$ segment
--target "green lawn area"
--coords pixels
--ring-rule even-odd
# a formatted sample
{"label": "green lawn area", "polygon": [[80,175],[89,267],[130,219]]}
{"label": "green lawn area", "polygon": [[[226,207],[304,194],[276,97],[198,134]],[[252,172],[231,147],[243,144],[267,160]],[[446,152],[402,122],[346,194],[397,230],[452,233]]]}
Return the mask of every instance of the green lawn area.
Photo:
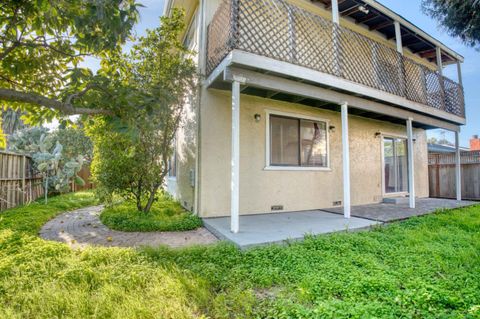
{"label": "green lawn area", "polygon": [[147,213],[138,211],[136,207],[135,203],[126,201],[103,210],[100,216],[101,221],[107,226],[112,229],[123,231],[139,231],[143,232],[156,231],[183,231],[195,229],[202,226],[202,220],[198,217],[184,210],[179,203],[166,196],[161,196],[153,205],[151,211]]}
{"label": "green lawn area", "polygon": [[48,242],[38,238],[37,233],[42,223],[62,211],[93,203],[95,199],[89,194],[82,193],[55,198],[47,205],[37,204],[0,213],[0,318],[375,318],[480,318],[480,207],[457,209],[393,224],[366,232],[334,234],[307,238],[304,242],[287,245],[258,248],[243,252],[228,244],[175,250],[162,247],[153,249],[93,248],[75,252],[62,243]]}

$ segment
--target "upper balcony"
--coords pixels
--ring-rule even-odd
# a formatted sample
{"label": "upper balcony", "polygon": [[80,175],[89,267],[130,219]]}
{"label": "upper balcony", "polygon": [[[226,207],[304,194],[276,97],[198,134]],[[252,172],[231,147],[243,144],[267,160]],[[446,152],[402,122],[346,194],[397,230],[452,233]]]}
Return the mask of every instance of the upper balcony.
{"label": "upper balcony", "polygon": [[[352,90],[353,87],[364,88],[376,94],[363,96],[378,101],[387,102],[401,107],[406,105],[421,106],[423,113],[439,114],[446,112],[464,121],[465,114],[463,89],[461,85],[445,77],[427,60],[422,64],[391,47],[313,13],[282,0],[223,0],[208,27],[206,74],[212,73],[231,51],[241,51],[309,69],[346,81],[339,85],[325,85],[335,90],[361,95],[358,90]],[[274,70],[264,69],[268,73],[278,73]],[[261,69],[266,66],[258,65],[253,67]]]}

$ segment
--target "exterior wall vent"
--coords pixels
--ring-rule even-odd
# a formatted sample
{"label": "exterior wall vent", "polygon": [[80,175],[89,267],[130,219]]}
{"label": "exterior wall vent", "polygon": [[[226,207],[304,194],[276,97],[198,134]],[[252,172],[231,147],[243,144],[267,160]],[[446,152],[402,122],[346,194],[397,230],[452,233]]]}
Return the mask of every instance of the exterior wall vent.
{"label": "exterior wall vent", "polygon": [[271,211],[279,211],[284,210],[284,209],[283,205],[274,205],[272,206],[271,207]]}
{"label": "exterior wall vent", "polygon": [[342,201],[335,201],[331,204],[334,206],[341,206],[342,205]]}

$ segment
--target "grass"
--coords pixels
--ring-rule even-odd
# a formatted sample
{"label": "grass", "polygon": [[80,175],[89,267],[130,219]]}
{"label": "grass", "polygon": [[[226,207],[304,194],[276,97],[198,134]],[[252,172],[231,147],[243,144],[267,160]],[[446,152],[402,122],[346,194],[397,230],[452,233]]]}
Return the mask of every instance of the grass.
{"label": "grass", "polygon": [[32,235],[36,235],[45,223],[57,215],[62,212],[68,211],[83,207],[98,204],[93,192],[78,192],[76,193],[69,193],[64,195],[51,197],[48,198],[48,204],[44,204],[44,200],[40,199],[28,205],[15,207],[0,213],[0,230],[7,229],[18,232]]}
{"label": "grass", "polygon": [[[42,217],[36,217],[37,206],[9,211],[1,215],[0,230],[0,318],[480,318],[480,206],[458,209],[396,223],[367,232],[355,233],[340,233],[316,237],[308,237],[304,242],[281,246],[272,246],[243,251],[224,243],[209,247],[196,247],[180,250],[173,250],[163,247],[138,250],[119,248],[91,248],[81,251],[71,250],[65,244],[43,241],[36,236],[40,226],[39,219],[45,221],[58,213],[63,197],[59,197],[57,202],[42,207]],[[33,221],[31,226],[17,224]]]}
{"label": "grass", "polygon": [[124,202],[107,208],[103,210],[100,216],[101,221],[108,227],[112,229],[131,232],[136,231],[144,232],[157,231],[183,231],[192,230],[202,226],[202,222],[200,218],[184,210],[179,203],[166,196],[162,196],[152,206],[151,211],[147,213],[138,211],[134,202]]}

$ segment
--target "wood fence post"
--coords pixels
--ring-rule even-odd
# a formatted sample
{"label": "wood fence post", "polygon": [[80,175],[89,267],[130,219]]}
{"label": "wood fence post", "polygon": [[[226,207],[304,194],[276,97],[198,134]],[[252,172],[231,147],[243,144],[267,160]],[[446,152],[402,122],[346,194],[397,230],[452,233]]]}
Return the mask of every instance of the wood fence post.
{"label": "wood fence post", "polygon": [[25,154],[22,158],[21,172],[22,176],[21,175],[22,179],[21,198],[21,204],[24,205],[25,203],[25,194],[26,196],[25,190],[25,186],[26,168],[26,157]]}

